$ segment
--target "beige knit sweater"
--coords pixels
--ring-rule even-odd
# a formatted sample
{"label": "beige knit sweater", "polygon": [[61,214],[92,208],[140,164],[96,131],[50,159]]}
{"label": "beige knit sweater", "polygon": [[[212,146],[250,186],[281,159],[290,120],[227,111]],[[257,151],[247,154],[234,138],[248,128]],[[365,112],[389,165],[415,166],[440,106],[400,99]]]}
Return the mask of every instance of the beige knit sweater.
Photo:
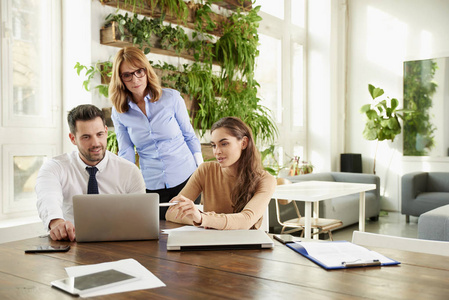
{"label": "beige knit sweater", "polygon": [[[202,203],[204,206],[204,212],[202,216],[202,227],[228,230],[233,229],[242,229],[259,228],[261,224],[263,215],[275,190],[276,182],[275,178],[265,171],[265,173],[254,196],[247,204],[241,212],[237,213],[233,213],[232,203],[230,195],[235,183],[236,178],[228,173],[228,169],[222,169],[218,162],[205,162],[200,165],[198,169],[194,172],[186,185],[182,190],[180,194],[190,199],[196,199],[202,191]],[[168,210],[166,215],[166,219],[173,222],[187,224],[193,224],[188,218],[181,219],[175,219],[176,212]]]}

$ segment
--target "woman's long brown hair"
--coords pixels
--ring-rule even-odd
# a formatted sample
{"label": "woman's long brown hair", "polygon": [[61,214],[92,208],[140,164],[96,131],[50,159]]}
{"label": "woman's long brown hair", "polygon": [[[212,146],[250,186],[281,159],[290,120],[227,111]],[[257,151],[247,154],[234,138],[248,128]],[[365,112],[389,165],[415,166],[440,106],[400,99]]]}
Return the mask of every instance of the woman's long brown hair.
{"label": "woman's long brown hair", "polygon": [[128,96],[132,101],[132,93],[127,89],[125,84],[122,81],[120,75],[120,68],[122,63],[126,62],[136,69],[145,68],[148,81],[146,91],[151,95],[151,102],[158,101],[162,94],[161,86],[158,77],[151,66],[143,51],[135,47],[126,47],[119,50],[115,57],[112,70],[111,81],[109,85],[109,97],[117,112],[122,113],[127,112],[129,108],[128,101]]}
{"label": "woman's long brown hair", "polygon": [[236,184],[232,191],[231,197],[233,204],[233,212],[236,213],[241,212],[246,205],[255,194],[264,172],[260,156],[255,144],[251,129],[241,120],[235,117],[225,117],[213,124],[211,128],[211,132],[219,128],[225,128],[229,134],[241,140],[246,136],[248,140],[248,144],[246,148],[242,150],[241,156],[238,161]]}

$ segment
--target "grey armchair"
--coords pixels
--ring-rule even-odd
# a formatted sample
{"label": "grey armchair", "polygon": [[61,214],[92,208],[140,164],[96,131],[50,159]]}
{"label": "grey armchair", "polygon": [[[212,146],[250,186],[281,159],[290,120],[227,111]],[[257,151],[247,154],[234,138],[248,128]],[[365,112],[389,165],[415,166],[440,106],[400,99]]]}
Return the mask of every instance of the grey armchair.
{"label": "grey armchair", "polygon": [[414,172],[412,173],[404,174],[401,179],[402,190],[401,209],[401,213],[406,215],[406,223],[410,220],[410,215],[415,216],[419,216],[424,213],[444,205],[449,204],[449,172]]}

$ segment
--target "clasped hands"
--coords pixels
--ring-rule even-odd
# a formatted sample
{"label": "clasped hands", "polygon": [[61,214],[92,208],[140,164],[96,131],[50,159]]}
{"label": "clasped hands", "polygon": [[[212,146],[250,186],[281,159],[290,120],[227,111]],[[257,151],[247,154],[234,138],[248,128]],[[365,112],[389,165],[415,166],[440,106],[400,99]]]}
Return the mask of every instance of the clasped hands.
{"label": "clasped hands", "polygon": [[176,212],[176,214],[175,218],[178,219],[182,219],[186,217],[194,222],[198,224],[202,224],[202,215],[198,208],[196,207],[194,202],[186,197],[182,195],[178,195],[168,202],[173,203],[177,203],[177,204],[170,207],[169,210],[175,212]]}

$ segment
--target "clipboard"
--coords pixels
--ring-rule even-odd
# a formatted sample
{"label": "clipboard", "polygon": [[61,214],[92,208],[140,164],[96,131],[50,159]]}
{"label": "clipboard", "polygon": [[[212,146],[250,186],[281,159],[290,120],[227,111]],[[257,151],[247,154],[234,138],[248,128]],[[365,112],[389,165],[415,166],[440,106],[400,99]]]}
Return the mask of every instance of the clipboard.
{"label": "clipboard", "polygon": [[336,241],[334,242],[296,242],[287,244],[285,245],[300,254],[327,270],[354,268],[366,267],[398,265],[400,262],[386,257],[374,251],[369,250],[361,246],[345,241]]}

